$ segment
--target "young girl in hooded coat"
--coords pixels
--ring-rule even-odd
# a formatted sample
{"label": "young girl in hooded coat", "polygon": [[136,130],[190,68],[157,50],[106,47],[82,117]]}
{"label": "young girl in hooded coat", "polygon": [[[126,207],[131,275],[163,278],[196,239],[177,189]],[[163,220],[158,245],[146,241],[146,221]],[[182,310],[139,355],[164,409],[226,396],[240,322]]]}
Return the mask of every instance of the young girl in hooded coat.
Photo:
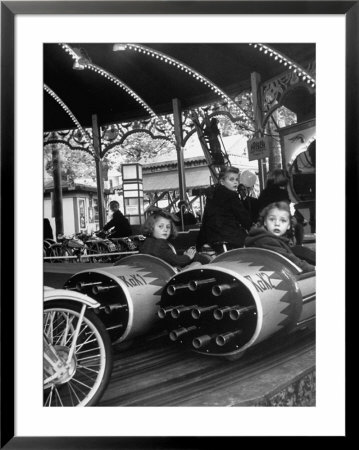
{"label": "young girl in hooded coat", "polygon": [[250,230],[249,234],[245,240],[245,247],[256,247],[274,251],[284,256],[290,260],[305,272],[315,271],[315,266],[296,256],[289,244],[290,239],[286,236],[291,228],[291,215],[289,206],[287,202],[276,202],[268,205],[261,211],[259,219],[258,227],[254,227]]}

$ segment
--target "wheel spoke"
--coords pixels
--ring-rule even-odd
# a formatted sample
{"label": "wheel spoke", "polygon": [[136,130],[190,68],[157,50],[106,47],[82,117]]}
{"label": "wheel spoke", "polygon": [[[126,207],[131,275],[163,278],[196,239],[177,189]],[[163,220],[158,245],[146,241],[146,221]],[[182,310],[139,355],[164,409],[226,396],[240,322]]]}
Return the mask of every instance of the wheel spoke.
{"label": "wheel spoke", "polygon": [[99,358],[101,357],[100,353],[97,353],[93,355],[87,356],[78,356],[80,355],[84,355],[84,354],[89,352],[93,352],[96,350],[100,350],[100,348],[98,347],[96,348],[84,351],[77,353],[77,359],[78,361],[82,361],[90,359]]}
{"label": "wheel spoke", "polygon": [[72,316],[71,320],[70,318],[68,313],[66,316],[66,325],[63,336],[61,341],[61,345],[66,345],[68,337],[70,326],[71,325],[74,318],[74,316]]}
{"label": "wheel spoke", "polygon": [[44,385],[46,385],[58,377],[57,373],[55,373],[51,376],[50,376],[43,381]]}
{"label": "wheel spoke", "polygon": [[52,398],[54,387],[54,385],[52,385],[50,389],[50,391],[48,395],[47,400],[45,403],[45,406],[51,406]]}
{"label": "wheel spoke", "polygon": [[55,392],[57,395],[57,397],[61,405],[61,406],[65,406],[63,404],[57,388],[56,385],[54,388]]}
{"label": "wheel spoke", "polygon": [[76,343],[77,339],[79,335],[80,329],[81,328],[85,312],[87,306],[84,303],[81,308],[80,316],[74,333],[74,338],[73,338],[68,357],[67,362],[68,363],[70,362],[75,351]]}
{"label": "wheel spoke", "polygon": [[81,365],[79,363],[78,368],[79,369],[83,369],[88,371],[93,372],[97,374],[101,371],[99,370],[95,370],[90,367],[91,366],[87,366]]}
{"label": "wheel spoke", "polygon": [[100,373],[93,370],[89,371],[78,369],[77,373],[77,377],[79,377],[80,374],[83,382],[90,382],[93,384],[96,380],[97,374]]}
{"label": "wheel spoke", "polygon": [[[95,339],[90,340],[94,335],[93,331],[91,334],[90,332],[86,339],[82,343],[77,345],[77,352],[78,350],[79,349],[86,344],[88,344],[92,342],[95,342],[96,341],[96,337]],[[84,329],[83,332],[85,329],[84,327]]]}
{"label": "wheel spoke", "polygon": [[[80,397],[77,394],[75,390],[72,385],[72,382],[69,382],[68,385],[69,390],[71,399],[72,401],[72,395],[73,393],[76,398],[77,402],[80,403],[81,401]],[[72,404],[74,404],[73,401]]]}
{"label": "wheel spoke", "polygon": [[72,378],[72,381],[77,383],[81,385],[82,386],[83,386],[88,389],[90,389],[92,388],[79,380],[75,378]]}

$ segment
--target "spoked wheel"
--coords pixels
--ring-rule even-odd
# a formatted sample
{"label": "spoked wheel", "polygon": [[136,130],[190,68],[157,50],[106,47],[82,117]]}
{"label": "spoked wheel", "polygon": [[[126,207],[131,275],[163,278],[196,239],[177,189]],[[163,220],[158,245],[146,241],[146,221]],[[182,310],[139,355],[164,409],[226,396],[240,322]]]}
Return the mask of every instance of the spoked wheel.
{"label": "spoked wheel", "polygon": [[60,246],[56,245],[54,245],[47,249],[47,253],[46,256],[52,258],[46,261],[52,263],[55,263],[63,262],[62,259],[55,257],[61,256],[60,253]]}
{"label": "spoked wheel", "polygon": [[104,325],[94,313],[85,305],[59,300],[45,302],[44,309],[44,332],[43,405],[49,407],[60,406],[89,406],[94,405],[98,402],[107,386],[111,375],[112,367],[112,348],[110,339]]}
{"label": "spoked wheel", "polygon": [[73,262],[74,258],[65,258],[67,257],[71,257],[72,253],[70,249],[65,248],[60,245],[52,245],[48,250],[46,255],[53,258],[47,261],[54,263]]}
{"label": "spoked wheel", "polygon": [[106,245],[102,243],[96,243],[89,246],[87,253],[89,255],[96,255],[98,254],[100,256],[93,256],[89,259],[93,262],[111,262],[112,258],[108,251],[108,249]]}

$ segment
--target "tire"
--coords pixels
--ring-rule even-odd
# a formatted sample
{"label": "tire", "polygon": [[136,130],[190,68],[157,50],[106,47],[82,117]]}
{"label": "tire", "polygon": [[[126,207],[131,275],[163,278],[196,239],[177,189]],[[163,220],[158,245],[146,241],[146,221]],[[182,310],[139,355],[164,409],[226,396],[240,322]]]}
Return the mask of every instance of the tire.
{"label": "tire", "polygon": [[[75,331],[78,327],[81,309],[84,305],[62,300],[54,300],[44,303],[44,313],[43,328],[44,332],[43,399],[43,406],[49,407],[60,406],[93,406],[99,401],[107,386],[111,375],[113,361],[112,356],[112,347],[110,339],[104,325],[96,315],[87,306],[80,326],[76,344],[73,340]],[[74,352],[68,367],[63,366],[72,348],[74,348]],[[54,364],[60,364],[60,371],[54,369]]]}

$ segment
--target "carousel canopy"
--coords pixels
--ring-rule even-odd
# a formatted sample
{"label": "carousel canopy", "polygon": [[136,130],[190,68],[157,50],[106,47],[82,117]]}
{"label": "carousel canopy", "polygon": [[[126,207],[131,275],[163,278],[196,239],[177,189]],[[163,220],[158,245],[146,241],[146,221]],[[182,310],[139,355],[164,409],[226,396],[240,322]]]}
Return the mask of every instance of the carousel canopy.
{"label": "carousel canopy", "polygon": [[[172,114],[172,99],[179,99],[184,110],[222,99],[208,85],[194,75],[187,72],[185,66],[189,66],[196,74],[204,76],[230,97],[250,88],[250,77],[252,72],[258,72],[264,82],[285,71],[286,67],[275,57],[248,44],[211,44],[207,43],[165,44],[152,43],[140,44],[161,54],[150,54],[129,48],[123,50],[122,46],[111,43],[69,43],[65,45],[53,44],[44,44],[44,83],[55,95],[44,92],[44,131],[62,130],[75,128],[74,121],[61,105],[65,105],[83,128],[92,126],[92,115],[96,114],[100,126],[146,118],[150,113],[135,98],[133,93],[137,94],[156,115]],[[315,44],[266,44],[290,60],[303,67],[315,59]],[[160,58],[162,54],[173,59]],[[298,102],[297,108],[303,100],[299,97]],[[91,67],[86,66],[87,61],[91,63]],[[178,66],[175,61],[183,64]]]}

